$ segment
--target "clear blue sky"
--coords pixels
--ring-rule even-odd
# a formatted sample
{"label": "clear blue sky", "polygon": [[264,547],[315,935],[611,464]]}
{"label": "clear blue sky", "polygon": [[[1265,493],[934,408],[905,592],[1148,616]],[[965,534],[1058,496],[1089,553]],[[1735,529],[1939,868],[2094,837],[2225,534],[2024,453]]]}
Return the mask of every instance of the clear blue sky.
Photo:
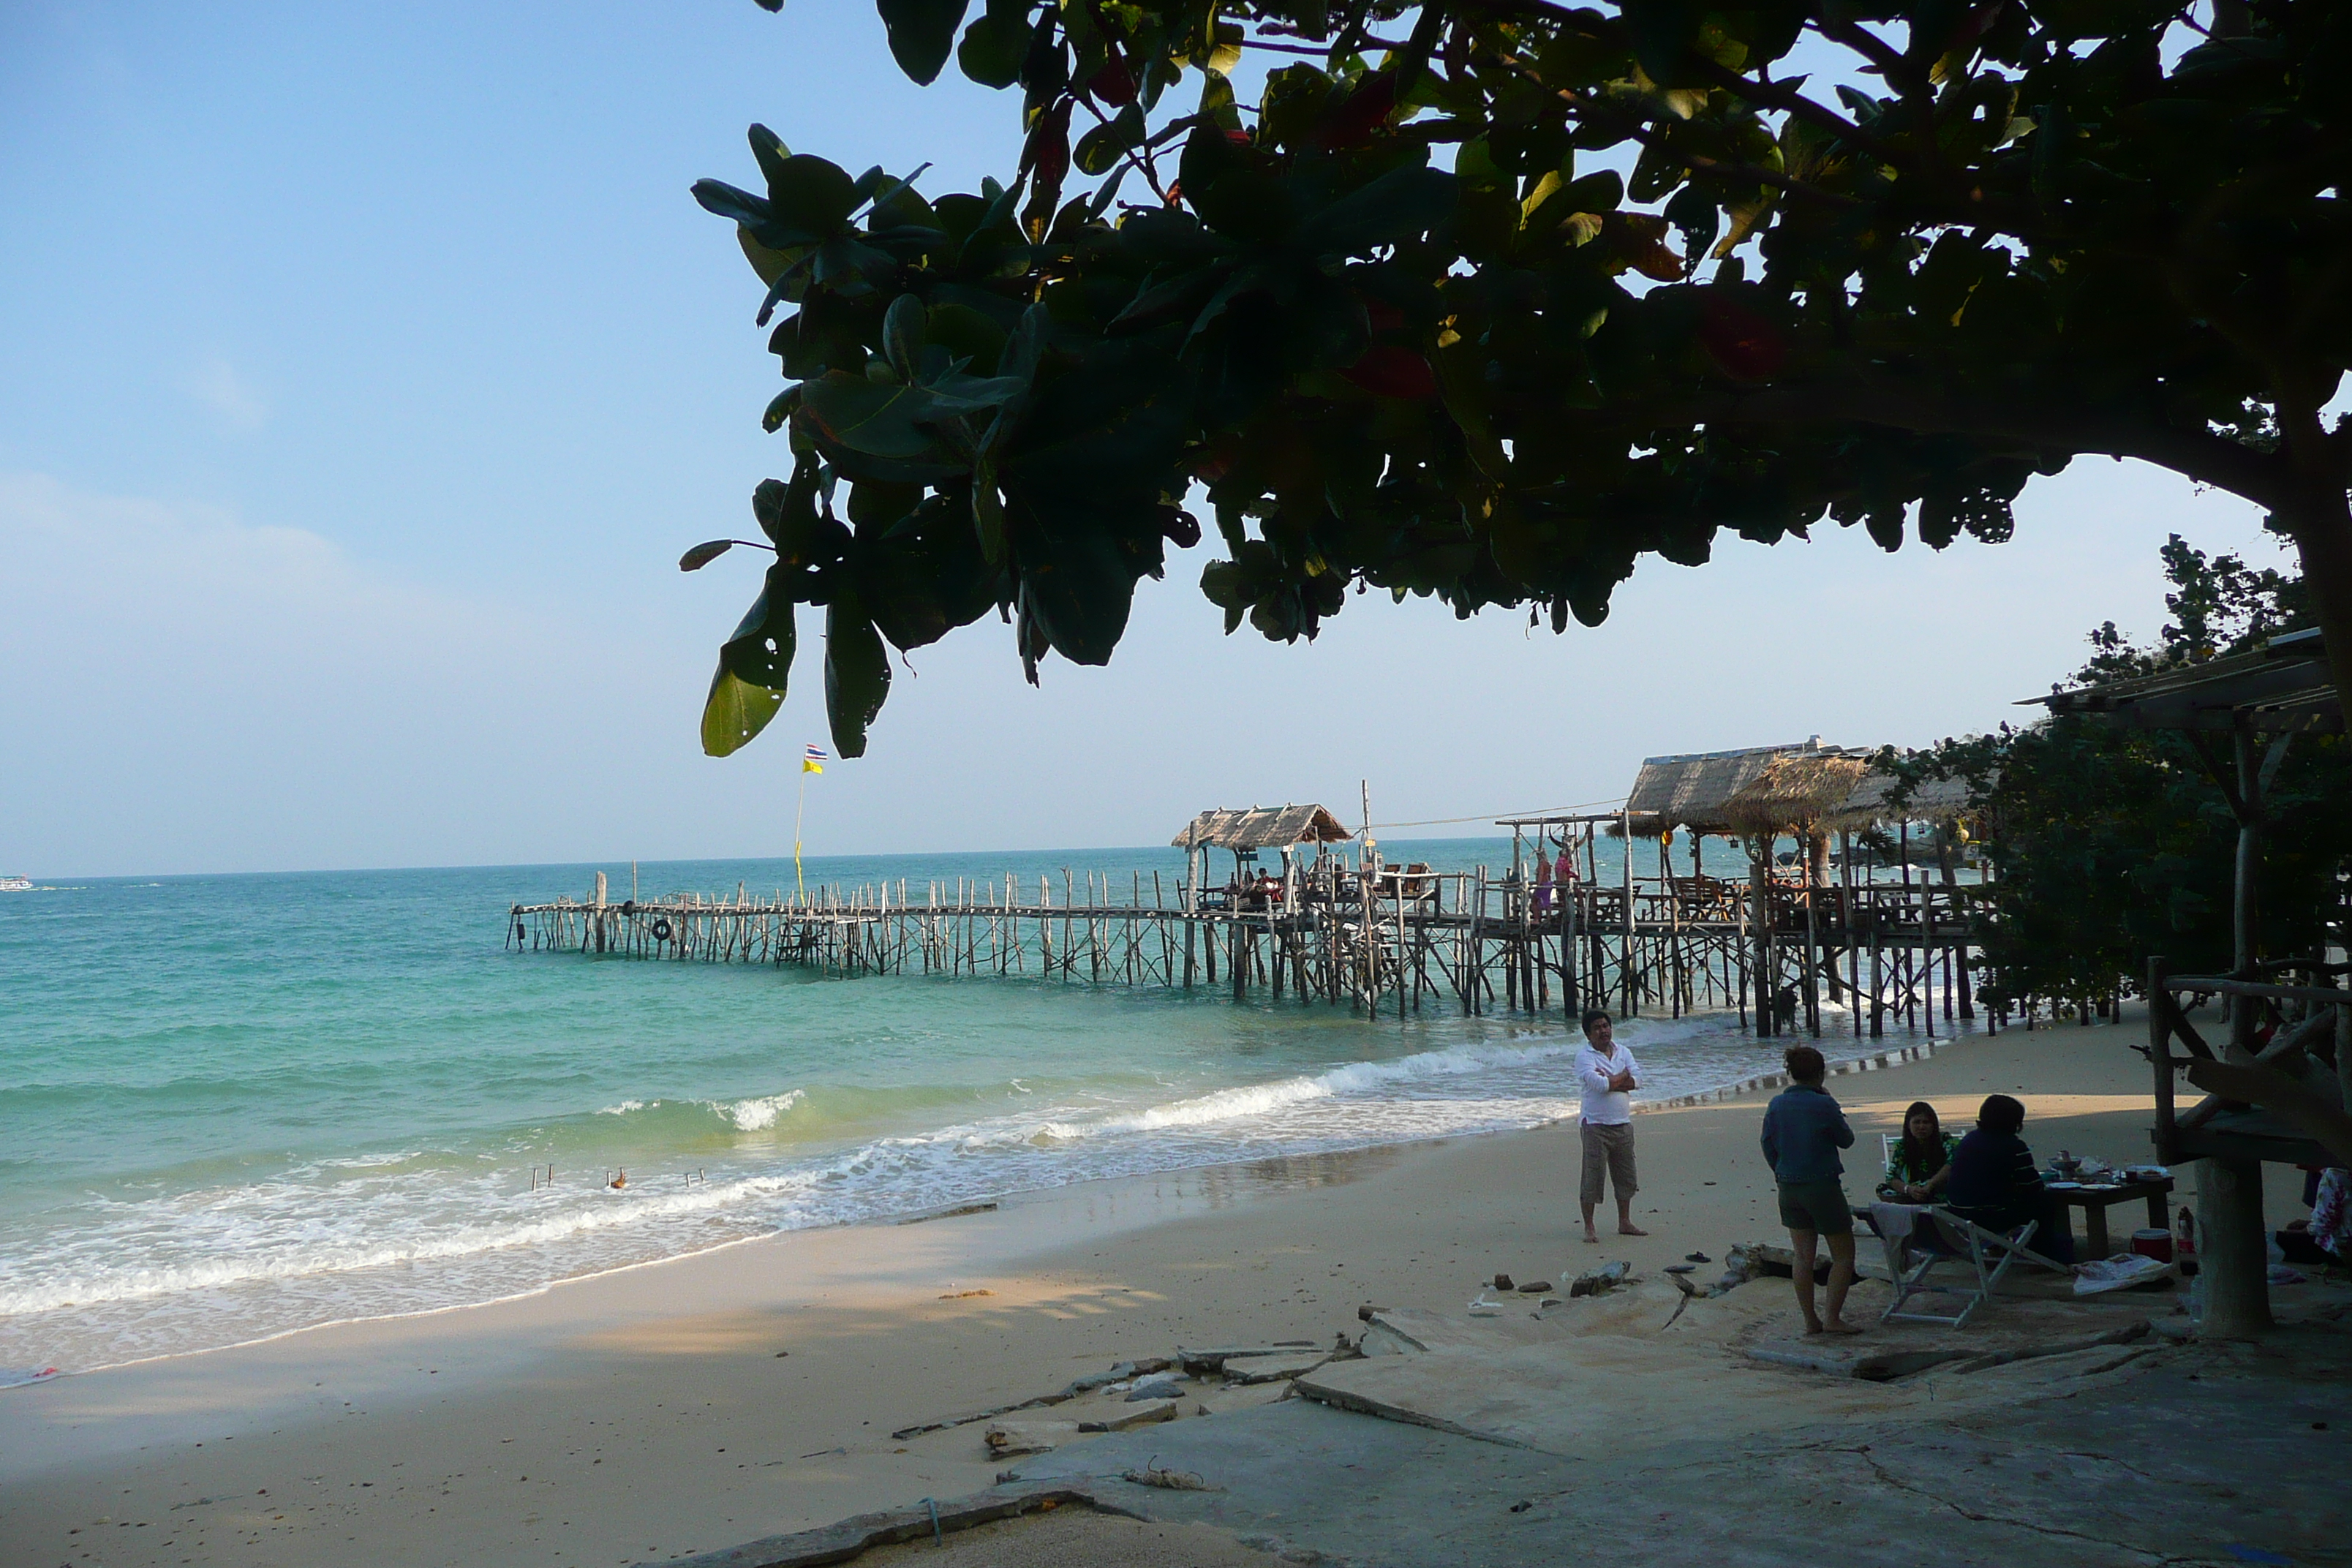
{"label": "clear blue sky", "polygon": [[[853,169],[934,162],[926,190],[965,189],[1015,161],[1015,103],[952,79],[918,90],[891,67],[868,5],[797,0],[777,17],[743,0],[677,5],[138,5],[0,3],[0,870],[64,875],[789,853],[796,748],[824,736],[814,615],[803,623],[802,679],[769,735],[733,760],[701,758],[694,726],[717,643],[757,588],[740,556],[685,577],[672,564],[685,544],[746,528],[751,488],[789,464],[757,416],[780,383],[751,318],[760,292],[726,228],[687,197],[698,175],[754,180],[742,131],[754,119]],[[2250,509],[2146,469],[2098,460],[2028,492],[2016,543],[1886,557],[1853,533],[1768,550],[1727,540],[1707,569],[1645,563],[1601,631],[1532,635],[1507,614],[1463,626],[1432,605],[1354,600],[1312,648],[1228,637],[1195,586],[1206,545],[1145,588],[1128,642],[1107,671],[1052,664],[1033,691],[992,619],[914,656],[862,762],[836,765],[811,788],[811,852],[1116,845],[1163,840],[1198,807],[1320,798],[1350,808],[1366,776],[1380,820],[1448,818],[1622,796],[1642,755],[1801,739],[1915,743],[1996,723],[2079,661],[2083,631],[2109,616],[2144,637],[2162,619],[2155,552],[2168,529],[2207,546],[2271,553]]]}

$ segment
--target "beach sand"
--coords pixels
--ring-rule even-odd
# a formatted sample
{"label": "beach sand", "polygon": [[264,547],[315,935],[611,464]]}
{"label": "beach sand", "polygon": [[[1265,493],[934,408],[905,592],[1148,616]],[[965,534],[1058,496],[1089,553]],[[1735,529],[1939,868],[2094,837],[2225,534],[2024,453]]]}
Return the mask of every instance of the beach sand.
{"label": "beach sand", "polygon": [[[1045,1393],[1117,1361],[1197,1346],[1352,1334],[1359,1304],[1457,1307],[1496,1272],[1552,1280],[1617,1257],[1643,1271],[1747,1239],[1785,1241],[1755,1141],[1765,1090],[1638,1119],[1643,1237],[1580,1242],[1574,1126],[1097,1183],[1009,1198],[994,1212],[780,1237],[562,1286],[530,1297],[415,1318],[353,1323],[0,1392],[0,1562],[11,1564],[626,1564],[708,1551],[895,1504],[979,1491],[994,1479],[978,1424],[896,1441],[891,1431]],[[2062,1147],[2119,1163],[2146,1159],[2151,1098],[2141,1021],[1962,1038],[1928,1060],[1831,1081],[1860,1135],[1845,1184],[1860,1199],[1876,1176],[1877,1138],[1919,1097],[1964,1127],[1985,1093],[2014,1093],[2029,1106],[2028,1141],[2044,1157]],[[2272,1169],[2270,1223],[2299,1216],[2297,1173]]]}

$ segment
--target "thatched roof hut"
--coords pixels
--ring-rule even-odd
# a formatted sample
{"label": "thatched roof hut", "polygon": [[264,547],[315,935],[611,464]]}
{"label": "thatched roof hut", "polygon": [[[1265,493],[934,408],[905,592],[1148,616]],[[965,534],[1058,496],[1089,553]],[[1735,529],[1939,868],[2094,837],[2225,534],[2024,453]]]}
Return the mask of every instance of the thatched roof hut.
{"label": "thatched roof hut", "polygon": [[1867,763],[1859,756],[1822,752],[1780,755],[1770,760],[1755,776],[1724,802],[1719,815],[1734,832],[1760,837],[1813,833],[1842,805],[1867,771]]}
{"label": "thatched roof hut", "polygon": [[1888,797],[1897,783],[1893,776],[1872,768],[1862,776],[1840,805],[1822,819],[1822,826],[1832,831],[1854,831],[1902,821],[1949,824],[1971,813],[1969,783],[1958,779],[1931,779],[1916,786],[1909,799],[1898,807]]}
{"label": "thatched roof hut", "polygon": [[1347,841],[1352,837],[1331,811],[1318,805],[1286,805],[1281,808],[1213,809],[1202,812],[1170,842],[1179,847],[1220,847],[1236,851],[1288,847],[1302,843],[1324,843]]}
{"label": "thatched roof hut", "polygon": [[[1774,799],[1805,800],[1806,776],[1783,768],[1779,784],[1766,782],[1777,764],[1849,760],[1840,749],[1824,747],[1816,737],[1802,743],[1645,759],[1624,809],[1633,836],[1654,837],[1678,827],[1702,834],[1732,835],[1767,830],[1749,825],[1769,815]],[[1854,779],[1848,775],[1830,802],[1841,801]],[[1858,777],[1862,764],[1855,761],[1853,773]],[[1748,805],[1734,807],[1745,796]]]}

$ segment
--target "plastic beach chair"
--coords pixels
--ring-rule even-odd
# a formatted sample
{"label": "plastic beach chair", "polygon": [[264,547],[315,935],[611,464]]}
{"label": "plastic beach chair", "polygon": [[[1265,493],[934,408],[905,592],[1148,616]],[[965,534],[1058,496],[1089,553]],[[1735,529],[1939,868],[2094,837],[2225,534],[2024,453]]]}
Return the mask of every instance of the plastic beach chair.
{"label": "plastic beach chair", "polygon": [[[1962,1328],[1975,1310],[1990,1298],[2011,1266],[2021,1260],[2061,1273],[2068,1272],[2066,1267],[2032,1250],[2028,1245],[2040,1225],[2032,1220],[2008,1234],[1989,1230],[1943,1207],[1923,1210],[1918,1219],[1933,1224],[1945,1250],[1914,1247],[1911,1239],[1883,1238],[1895,1294],[1880,1321],[1917,1321]],[[1930,1294],[1962,1298],[1962,1305],[1955,1315],[1905,1310],[1913,1297]],[[1938,1284],[1931,1279],[1938,1266],[1970,1271],[1974,1283]]]}

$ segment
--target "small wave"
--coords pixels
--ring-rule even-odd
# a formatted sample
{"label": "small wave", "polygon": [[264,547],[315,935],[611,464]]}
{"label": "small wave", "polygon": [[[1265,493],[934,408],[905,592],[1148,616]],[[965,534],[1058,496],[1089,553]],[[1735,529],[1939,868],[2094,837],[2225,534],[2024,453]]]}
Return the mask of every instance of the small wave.
{"label": "small wave", "polygon": [[1437,1079],[1558,1059],[1574,1053],[1573,1043],[1557,1041],[1527,1047],[1465,1045],[1381,1061],[1349,1064],[1317,1075],[1217,1090],[1206,1095],[1150,1108],[1109,1123],[1123,1130],[1146,1131],[1197,1126],[1268,1113],[1311,1100],[1372,1091],[1415,1081]]}
{"label": "small wave", "polygon": [[742,1100],[727,1105],[713,1104],[713,1109],[741,1131],[763,1131],[774,1126],[780,1117],[802,1102],[806,1097],[805,1089],[794,1089],[777,1095]]}
{"label": "small wave", "polygon": [[[649,1109],[649,1103],[640,1100],[629,1099],[612,1106],[602,1108],[594,1114],[613,1116],[621,1116]],[[650,1106],[657,1109],[661,1101],[650,1101]]]}
{"label": "small wave", "polygon": [[[142,1265],[95,1263],[16,1286],[0,1285],[0,1318],[263,1281],[288,1281],[387,1267],[457,1259],[514,1248],[557,1246],[585,1237],[632,1228],[652,1221],[699,1218],[761,1200],[788,1205],[777,1216],[787,1227],[793,1222],[790,1204],[818,1184],[816,1173],[789,1173],[696,1185],[684,1190],[572,1196],[534,1213],[512,1211],[467,1223],[394,1230],[346,1215],[328,1220],[298,1201],[301,1196],[273,1186],[239,1193],[238,1213],[209,1215],[215,1244],[201,1260],[184,1257]],[[199,1194],[174,1205],[147,1205],[152,1211],[206,1208]]]}

